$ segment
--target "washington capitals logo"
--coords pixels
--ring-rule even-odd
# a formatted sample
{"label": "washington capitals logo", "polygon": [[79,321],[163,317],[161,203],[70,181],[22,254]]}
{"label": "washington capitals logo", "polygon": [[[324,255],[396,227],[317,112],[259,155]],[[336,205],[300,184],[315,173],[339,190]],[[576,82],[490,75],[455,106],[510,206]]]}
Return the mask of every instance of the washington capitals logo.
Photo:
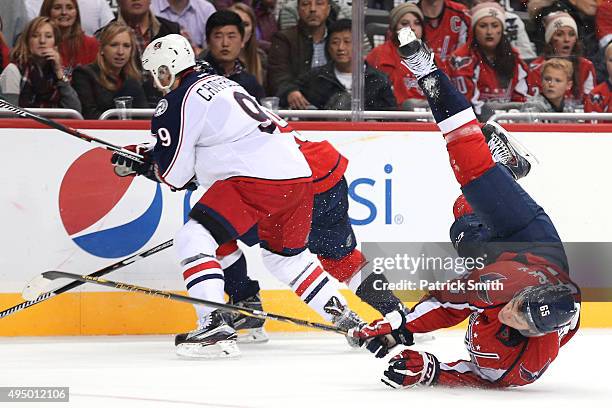
{"label": "washington capitals logo", "polygon": [[498,18],[499,13],[497,10],[493,9],[491,9],[488,14],[489,14],[490,17]]}
{"label": "washington capitals logo", "polygon": [[456,69],[458,69],[464,66],[471,64],[472,58],[470,57],[461,57],[457,56],[452,58],[451,62],[455,68]]}
{"label": "washington capitals logo", "polygon": [[539,370],[534,372],[529,371],[528,369],[524,367],[524,366],[522,362],[519,368],[520,377],[525,381],[529,383],[531,383],[537,380],[546,371],[549,366],[551,362],[550,358],[548,360],[544,366]]}
{"label": "washington capitals logo", "polygon": [[483,301],[488,304],[492,304],[493,303],[490,297],[489,292],[490,291],[485,288],[490,286],[485,283],[491,282],[508,280],[506,277],[498,273],[493,272],[481,275],[479,281],[485,284],[482,286],[485,289],[478,289],[477,296]]}

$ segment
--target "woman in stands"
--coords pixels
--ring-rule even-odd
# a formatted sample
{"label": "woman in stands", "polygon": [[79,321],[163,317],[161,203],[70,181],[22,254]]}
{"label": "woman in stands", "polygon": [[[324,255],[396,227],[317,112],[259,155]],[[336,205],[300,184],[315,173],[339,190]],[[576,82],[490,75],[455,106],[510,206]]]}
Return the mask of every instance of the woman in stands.
{"label": "woman in stands", "polygon": [[9,61],[9,56],[10,48],[6,42],[2,32],[2,29],[3,25],[1,15],[0,18],[0,74],[4,68],[8,65]]}
{"label": "woman in stands", "polygon": [[0,90],[9,102],[28,108],[66,108],[80,111],[81,107],[78,97],[63,70],[62,62],[58,47],[60,32],[56,25],[47,17],[37,17],[30,22],[20,36],[10,55],[11,60],[0,76]]}
{"label": "woman in stands", "polygon": [[59,50],[64,67],[65,74],[70,78],[75,67],[79,65],[85,65],[91,63],[95,60],[98,50],[98,42],[94,37],[86,36],[81,27],[81,18],[77,1],[75,0],[44,0],[41,6],[40,15],[51,19],[59,29],[61,34],[59,44]]}
{"label": "woman in stands", "polygon": [[505,19],[505,11],[497,2],[485,2],[477,5],[471,9],[472,23],[472,41],[464,45],[451,54],[448,66],[448,72],[458,88],[471,102],[476,114],[486,119],[486,113],[483,109],[485,103],[490,102],[504,103],[511,102],[523,102],[526,98],[528,93],[527,78],[527,66],[520,58],[517,51],[513,49],[504,33]]}
{"label": "woman in stands", "polygon": [[115,108],[114,99],[123,96],[132,96],[132,108],[147,108],[148,106],[142,85],[140,72],[137,68],[136,59],[136,41],[131,29],[123,23],[114,22],[107,25],[100,35],[100,50],[97,55],[94,63],[76,68],[73,74],[73,85],[77,92],[83,106],[83,116],[87,119],[97,119],[104,111]]}
{"label": "woman in stands", "polygon": [[530,93],[536,94],[542,91],[541,82],[542,67],[545,61],[554,57],[569,59],[573,66],[573,86],[566,94],[566,105],[572,108],[580,107],[584,98],[595,88],[595,70],[592,62],[582,56],[582,44],[578,36],[577,22],[566,12],[557,12],[548,15],[544,20],[545,28],[545,38],[544,55],[531,62],[528,80]]}
{"label": "woman in stands", "polygon": [[367,56],[366,60],[370,66],[386,74],[393,85],[393,90],[398,106],[404,109],[409,110],[416,106],[428,107],[427,102],[417,82],[416,77],[402,64],[397,49],[399,42],[397,38],[397,33],[400,29],[408,26],[414,31],[418,38],[424,40],[423,35],[423,24],[424,18],[422,13],[416,4],[410,3],[403,3],[392,9],[389,16],[390,20],[388,39],[382,44],[373,49]]}
{"label": "woman in stands", "polygon": [[239,57],[241,61],[245,66],[247,71],[256,78],[260,85],[265,87],[264,78],[266,78],[265,69],[267,62],[267,57],[265,53],[259,46],[255,33],[257,26],[257,22],[255,14],[251,7],[244,3],[236,3],[229,7],[229,9],[239,15],[244,25],[245,32],[243,42],[243,47]]}

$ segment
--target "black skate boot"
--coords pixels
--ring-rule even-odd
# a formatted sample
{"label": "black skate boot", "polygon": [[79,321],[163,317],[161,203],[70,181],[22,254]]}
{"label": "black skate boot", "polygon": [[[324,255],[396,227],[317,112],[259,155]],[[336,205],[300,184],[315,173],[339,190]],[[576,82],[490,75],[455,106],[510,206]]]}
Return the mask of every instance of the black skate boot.
{"label": "black skate boot", "polygon": [[[366,325],[366,324],[356,313],[349,309],[348,305],[342,305],[334,295],[324,307],[325,312],[329,313],[332,317],[332,322],[336,327],[347,331],[353,328]],[[359,348],[361,344],[359,339],[346,335],[346,339],[350,347]]]}
{"label": "black skate boot", "polygon": [[417,38],[415,34],[410,27],[404,27],[398,33],[398,39],[400,43],[398,50],[403,62],[414,75],[419,79],[429,74],[437,69],[434,60],[434,54],[421,40]]}
{"label": "black skate boot", "polygon": [[[266,320],[247,316],[237,313],[232,313],[233,323],[234,328],[237,332],[237,343],[264,343],[270,340],[263,326]],[[230,298],[230,303],[239,306],[257,310],[263,310],[261,299],[258,292],[257,294],[242,301],[235,302]]]}
{"label": "black skate boot", "polygon": [[482,131],[484,135],[490,151],[495,162],[500,163],[509,169],[515,180],[525,177],[529,172],[531,168],[531,164],[521,153],[528,155],[530,154],[503,128],[495,122],[489,121],[483,126]]}
{"label": "black skate boot", "polygon": [[188,333],[184,333],[176,335],[175,340],[176,352],[179,356],[195,358],[220,358],[235,357],[240,355],[240,351],[236,343],[237,337],[236,331],[231,325],[231,314],[220,310],[213,310],[204,320],[197,329]]}

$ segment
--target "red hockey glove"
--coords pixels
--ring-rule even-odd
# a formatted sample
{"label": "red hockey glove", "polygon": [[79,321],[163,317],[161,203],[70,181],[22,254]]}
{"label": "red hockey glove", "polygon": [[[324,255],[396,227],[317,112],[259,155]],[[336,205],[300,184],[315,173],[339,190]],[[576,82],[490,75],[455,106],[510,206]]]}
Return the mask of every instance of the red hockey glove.
{"label": "red hockey glove", "polygon": [[349,330],[349,335],[362,340],[366,347],[370,352],[374,353],[376,358],[381,358],[387,355],[390,349],[399,344],[410,346],[414,344],[413,334],[406,328],[406,308],[402,308],[388,313],[385,318],[376,320],[365,326],[359,327]]}
{"label": "red hockey glove", "polygon": [[438,359],[433,354],[406,349],[391,359],[381,381],[392,388],[409,388],[417,386],[429,386],[433,385],[437,382],[440,370]]}

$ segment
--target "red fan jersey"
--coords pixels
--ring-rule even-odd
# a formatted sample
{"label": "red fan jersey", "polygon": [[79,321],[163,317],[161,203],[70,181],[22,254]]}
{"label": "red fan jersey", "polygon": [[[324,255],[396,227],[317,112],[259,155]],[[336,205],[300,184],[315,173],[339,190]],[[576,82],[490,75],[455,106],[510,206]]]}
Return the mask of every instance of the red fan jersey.
{"label": "red fan jersey", "polygon": [[482,106],[486,101],[505,102],[524,102],[528,94],[527,75],[527,66],[520,58],[517,52],[512,50],[516,60],[513,78],[507,86],[502,86],[494,69],[479,52],[473,49],[470,44],[466,44],[454,52],[448,62],[447,71],[450,77],[454,82],[459,91],[471,102],[477,114],[481,113]]}
{"label": "red fan jersey", "polygon": [[597,112],[608,113],[612,112],[612,84],[609,80],[601,83],[595,87],[591,93],[585,97],[584,104],[584,108],[585,112]]}
{"label": "red fan jersey", "polygon": [[[419,302],[407,316],[407,328],[414,333],[430,332],[437,329],[454,326],[469,317],[469,325],[465,337],[465,344],[471,360],[460,360],[450,363],[440,363],[441,372],[437,384],[449,386],[503,387],[527,385],[538,379],[555,359],[560,349],[576,333],[579,323],[579,314],[569,325],[558,331],[538,337],[525,337],[516,330],[501,323],[498,318],[498,313],[513,296],[523,288],[548,283],[555,284],[564,283],[575,293],[576,302],[580,302],[579,291],[566,274],[560,271],[543,258],[528,254],[517,257],[515,253],[503,253],[496,262],[453,281],[463,283],[463,289],[457,285],[458,290],[430,291],[430,295]],[[479,288],[469,287],[478,283],[483,285]]]}
{"label": "red fan jersey", "polygon": [[[443,62],[449,58],[451,53],[466,43],[471,36],[470,32],[471,18],[467,7],[460,3],[448,0],[445,0],[441,15],[437,18],[431,18],[425,17],[424,38],[427,44]],[[422,8],[419,2],[419,8]]]}
{"label": "red fan jersey", "polygon": [[408,68],[402,64],[397,48],[391,40],[389,40],[375,48],[367,55],[366,60],[371,66],[386,74],[392,84],[395,97],[399,107],[407,99],[426,99],[419,86],[416,78]]}
{"label": "red fan jersey", "polygon": [[[576,104],[582,104],[582,100],[594,89],[596,75],[595,73],[595,69],[591,61],[583,57],[579,57],[578,62],[578,83],[574,83],[572,88],[565,95],[567,101],[572,101]],[[541,56],[530,63],[529,68],[529,74],[527,79],[529,86],[529,93],[535,95],[541,93],[541,84],[542,66],[546,60],[545,56]],[[574,97],[574,92],[578,92],[579,97]]]}

